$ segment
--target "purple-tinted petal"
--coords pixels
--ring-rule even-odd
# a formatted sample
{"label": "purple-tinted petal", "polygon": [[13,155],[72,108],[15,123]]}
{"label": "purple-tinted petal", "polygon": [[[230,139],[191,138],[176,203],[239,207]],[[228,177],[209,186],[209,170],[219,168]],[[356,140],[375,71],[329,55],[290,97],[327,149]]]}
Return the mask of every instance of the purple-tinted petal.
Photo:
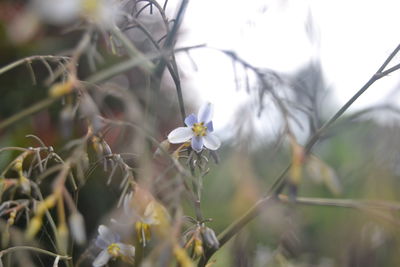
{"label": "purple-tinted petal", "polygon": [[104,240],[101,236],[98,236],[95,241],[96,246],[102,249],[106,249],[108,247],[109,243]]}
{"label": "purple-tinted petal", "polygon": [[203,137],[204,145],[207,148],[211,150],[216,150],[220,147],[221,143],[219,139],[214,135],[210,133]]}
{"label": "purple-tinted petal", "polygon": [[112,256],[108,253],[107,249],[103,249],[95,259],[93,263],[93,266],[95,267],[99,267],[103,266],[107,264],[111,257]]}
{"label": "purple-tinted petal", "polygon": [[135,248],[134,246],[121,243],[117,243],[118,246],[121,250],[121,254],[132,259],[134,258],[135,254]]}
{"label": "purple-tinted petal", "polygon": [[192,127],[194,123],[195,123],[199,122],[197,120],[197,118],[195,114],[190,114],[190,115],[186,117],[184,123],[185,121],[185,123],[188,127]]}
{"label": "purple-tinted petal", "polygon": [[104,241],[109,244],[114,243],[119,241],[120,239],[119,235],[112,232],[108,227],[104,225],[100,225],[98,229],[99,235],[103,241],[104,239]]}
{"label": "purple-tinted petal", "polygon": [[203,137],[196,136],[192,138],[191,147],[192,145],[193,150],[197,151],[195,152],[200,152],[202,150],[203,146]]}
{"label": "purple-tinted petal", "polygon": [[213,114],[213,105],[210,103],[205,103],[200,109],[198,113],[198,121],[200,122],[204,122],[205,124],[211,121]]}
{"label": "purple-tinted petal", "polygon": [[132,199],[133,195],[133,192],[132,191],[130,192],[126,195],[125,195],[123,203],[123,208],[124,212],[126,215],[130,215],[132,209],[131,204]]}
{"label": "purple-tinted petal", "polygon": [[214,132],[213,125],[212,121],[210,121],[204,125],[207,127],[207,131],[209,132],[213,132],[213,130]]}
{"label": "purple-tinted petal", "polygon": [[168,141],[173,144],[179,143],[183,143],[191,139],[193,135],[193,132],[191,128],[187,127],[179,127],[174,130],[168,135]]}

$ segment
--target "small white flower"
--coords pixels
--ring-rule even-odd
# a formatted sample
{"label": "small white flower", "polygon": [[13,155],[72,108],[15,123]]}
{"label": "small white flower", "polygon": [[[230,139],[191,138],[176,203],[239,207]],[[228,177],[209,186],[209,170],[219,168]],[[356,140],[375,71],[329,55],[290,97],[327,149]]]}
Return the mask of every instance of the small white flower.
{"label": "small white flower", "polygon": [[137,187],[136,190],[135,195],[131,192],[125,196],[124,201],[123,207],[126,214],[135,222],[135,226],[137,237],[140,243],[144,246],[150,241],[151,237],[151,228],[160,224],[165,221],[168,216],[167,212],[163,206],[159,203],[146,191]]}
{"label": "small white flower", "polygon": [[106,265],[110,259],[120,258],[126,261],[132,262],[134,258],[135,254],[135,247],[133,246],[122,243],[120,243],[120,237],[118,234],[114,233],[107,227],[101,224],[98,229],[99,234],[95,242],[96,246],[102,249],[102,250],[95,259],[93,263],[93,267],[100,267]]}
{"label": "small white flower", "polygon": [[196,152],[200,152],[203,148],[203,146],[211,150],[217,150],[221,144],[219,139],[213,134],[213,122],[212,124],[213,107],[211,103],[207,103],[200,108],[197,117],[195,114],[191,114],[185,118],[185,123],[187,127],[179,127],[172,131],[168,136],[169,142],[174,144],[188,142],[191,138],[191,146]]}
{"label": "small white flower", "polygon": [[42,20],[55,25],[62,25],[71,23],[80,18],[82,18],[101,27],[106,27],[114,26],[122,17],[128,15],[122,10],[123,4],[120,0],[33,0],[32,8]]}
{"label": "small white flower", "polygon": [[50,0],[34,0],[32,5],[34,10],[38,14],[40,18],[49,23],[57,25],[61,25],[72,22],[74,20],[78,19],[81,8],[81,0],[56,0],[58,1]]}

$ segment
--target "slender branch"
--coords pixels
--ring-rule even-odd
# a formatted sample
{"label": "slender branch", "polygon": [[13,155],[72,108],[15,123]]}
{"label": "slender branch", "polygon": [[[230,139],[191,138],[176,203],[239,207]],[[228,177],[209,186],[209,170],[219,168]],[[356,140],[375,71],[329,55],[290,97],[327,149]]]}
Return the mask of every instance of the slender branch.
{"label": "slender branch", "polygon": [[[175,44],[176,38],[182,22],[187,6],[189,2],[188,0],[182,0],[179,7],[174,23],[171,29],[168,33],[164,43],[163,48],[168,50],[173,48]],[[154,88],[157,93],[160,87],[161,78],[165,68],[168,64],[167,63],[168,61],[165,56],[158,64],[154,72],[153,82],[154,84]],[[176,86],[178,98],[178,101],[183,122],[186,116],[184,105],[183,96],[179,79],[178,75],[178,79],[174,81],[177,86]],[[175,62],[174,53],[171,53],[173,65],[171,66],[174,68],[175,74],[179,75]],[[154,101],[158,98],[157,97],[153,97]]]}
{"label": "slender branch", "polygon": [[298,197],[293,202],[288,196],[280,194],[277,198],[283,203],[293,203],[306,205],[319,206],[329,206],[346,208],[365,209],[385,209],[389,211],[400,211],[400,203],[392,202],[381,201],[367,200],[341,199],[318,198],[314,198]]}
{"label": "slender branch", "polygon": [[65,256],[54,253],[46,250],[34,247],[26,246],[14,246],[16,247],[11,247],[0,251],[0,257],[6,254],[14,252],[20,250],[27,250],[36,252],[44,254],[55,257],[59,257],[61,259],[65,260],[69,260],[72,258],[69,256]]}
{"label": "slender branch", "polygon": [[0,69],[0,75],[1,75],[6,72],[23,64],[31,63],[31,61],[39,60],[43,61],[44,60],[56,60],[54,61],[61,60],[68,60],[71,58],[63,56],[42,55],[34,55],[36,56],[32,56],[21,59],[11,63],[1,68]]}
{"label": "slender branch", "polygon": [[[186,113],[185,111],[183,98],[181,85],[178,68],[177,67],[175,57],[173,56],[172,62],[166,61],[167,67],[170,74],[174,82],[177,92],[178,100],[181,114],[183,122],[186,117]],[[157,42],[156,42],[151,34],[144,24],[138,20],[134,20],[136,26],[144,33],[158,51],[162,50],[161,49]]]}

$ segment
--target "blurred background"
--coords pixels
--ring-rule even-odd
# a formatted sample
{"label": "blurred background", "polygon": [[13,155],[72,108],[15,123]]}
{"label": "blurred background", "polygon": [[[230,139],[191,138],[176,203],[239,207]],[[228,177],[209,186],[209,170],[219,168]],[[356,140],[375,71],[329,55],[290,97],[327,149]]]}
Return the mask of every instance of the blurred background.
{"label": "blurred background", "polygon": [[[204,216],[213,219],[209,226],[219,233],[244,213],[265,194],[275,179],[292,159],[291,144],[287,136],[287,127],[300,146],[352,96],[375,72],[399,42],[397,28],[400,22],[398,1],[310,1],[281,0],[217,1],[189,1],[176,47],[206,44],[205,47],[176,55],[187,113],[196,113],[199,106],[208,101],[215,105],[214,127],[223,144],[219,152],[220,163],[210,165],[210,173],[205,177],[202,200]],[[322,206],[288,204],[284,205],[271,205],[214,256],[214,266],[400,266],[399,214],[396,208],[381,211]],[[312,151],[314,159],[305,164],[301,181],[298,186],[298,196],[304,197],[400,201],[400,143],[398,97],[400,74],[395,72],[376,83],[333,125]],[[64,55],[75,46],[82,33],[78,27],[55,23],[43,17],[29,0],[0,1],[0,67],[27,56],[49,54]],[[30,147],[33,142],[24,135],[34,134],[61,152],[66,143],[85,134],[84,126],[79,119],[67,121],[62,104],[56,104],[1,131],[0,146]],[[0,122],[46,97],[48,88],[43,82],[48,76],[47,68],[39,63],[33,63],[34,77],[25,65],[0,75],[1,98]],[[118,191],[102,182],[107,176],[100,167],[92,173],[81,193],[79,209],[85,216],[88,234],[93,237],[105,211],[111,210],[118,199]],[[160,143],[180,122],[177,99],[171,77],[165,74],[162,80],[161,92],[157,108],[153,111],[157,119],[154,135]],[[143,75],[133,70],[110,81],[127,88],[134,97],[132,106],[144,111],[146,104]],[[137,111],[128,110],[119,100],[111,97],[100,101],[101,113],[111,119],[134,119]],[[134,153],[137,143],[131,134],[117,129],[108,134],[107,140],[113,151]],[[158,15],[146,11],[143,19],[153,35],[162,38],[162,26]],[[106,41],[99,41],[98,51],[103,57],[102,67],[115,63],[120,55],[113,55]],[[142,52],[152,51],[149,39],[133,30],[126,33]],[[285,118],[275,99],[259,80],[260,72],[282,102],[289,115]],[[89,59],[83,59],[78,72],[82,81],[93,73]],[[16,154],[3,152],[0,156],[0,167],[7,165]],[[178,1],[170,1],[166,12],[170,17],[175,14]],[[194,216],[191,205],[184,204],[187,214]],[[135,155],[129,162],[136,166]],[[399,64],[397,56],[392,64]]]}

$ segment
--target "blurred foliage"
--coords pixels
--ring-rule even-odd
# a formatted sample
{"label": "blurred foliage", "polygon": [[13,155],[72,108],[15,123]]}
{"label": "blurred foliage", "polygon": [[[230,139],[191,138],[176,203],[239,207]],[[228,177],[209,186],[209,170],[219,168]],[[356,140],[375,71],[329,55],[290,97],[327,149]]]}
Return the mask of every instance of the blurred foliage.
{"label": "blurred foliage", "polygon": [[[305,205],[292,203],[286,204],[273,203],[265,208],[259,216],[215,254],[210,266],[218,267],[233,266],[400,266],[400,243],[398,210],[382,211],[358,210],[349,208]],[[400,202],[400,161],[399,128],[397,120],[391,125],[380,124],[368,117],[352,118],[351,114],[344,117],[330,130],[329,135],[316,145],[313,154],[318,160],[319,170],[330,170],[321,175],[323,182],[313,179],[313,175],[303,170],[303,177],[297,192],[299,197],[332,198],[392,201]],[[277,150],[276,140],[268,140],[256,147],[227,143],[219,152],[221,160],[219,164],[210,164],[211,168],[203,183],[202,206],[204,217],[213,219],[208,225],[218,234],[243,214],[266,193],[274,180],[291,160],[290,143],[285,141]],[[61,29],[53,26],[41,25],[34,36],[18,44],[9,38],[9,28],[15,16],[0,13],[0,65],[3,66],[13,61],[27,56],[46,53],[53,54],[70,49],[76,44],[79,34],[74,33],[59,34]],[[94,237],[104,215],[112,212],[119,197],[119,188],[106,186],[107,173],[100,167],[101,163],[92,160],[91,170],[88,175],[85,186],[80,190],[78,209],[84,215],[89,237]],[[60,108],[59,104],[19,122],[1,133],[0,147],[13,146],[26,147],[33,146],[34,140],[25,137],[27,133],[39,136],[45,143],[59,150],[67,143],[60,128]],[[48,87],[40,82],[34,85],[29,71],[25,66],[21,66],[0,76],[0,83],[2,95],[0,107],[0,121],[46,97]],[[316,96],[325,85],[319,67],[311,64],[298,73],[294,80],[300,77],[304,80],[301,89],[311,88],[311,95]],[[178,119],[171,103],[160,106],[160,122],[157,136],[165,139],[166,133]],[[37,81],[42,81],[47,77],[46,67],[35,61],[32,66]],[[134,163],[134,174],[158,174],[158,170],[153,165],[140,168]],[[113,115],[124,111],[117,100],[109,99],[105,105]],[[3,169],[19,152],[3,152],[0,156],[0,165]],[[295,91],[295,99],[302,103],[310,100],[310,105],[316,104],[320,100],[308,99],[305,92]],[[11,9],[17,13],[24,9],[8,1],[0,2],[0,9]],[[342,192],[336,196],[328,186],[336,177],[341,185]],[[77,120],[71,139],[83,136],[82,123]],[[84,59],[79,75],[85,78],[90,72],[88,64]],[[102,68],[114,64],[120,58],[108,55]],[[192,204],[185,201],[185,214],[195,217]],[[312,130],[312,125],[303,114],[298,116],[303,124]],[[319,126],[326,118],[321,116],[312,122]],[[101,53],[106,54],[105,44],[99,48]],[[123,144],[115,147],[123,152],[125,148]],[[95,159],[95,152],[90,150],[89,157]],[[126,137],[119,132],[116,139]],[[161,98],[168,99],[168,90]],[[76,248],[76,253],[82,252],[82,248]],[[117,173],[116,177],[121,177],[123,173]],[[141,161],[149,158],[146,154]],[[129,163],[135,162],[127,157]],[[142,105],[144,100],[139,98]]]}

